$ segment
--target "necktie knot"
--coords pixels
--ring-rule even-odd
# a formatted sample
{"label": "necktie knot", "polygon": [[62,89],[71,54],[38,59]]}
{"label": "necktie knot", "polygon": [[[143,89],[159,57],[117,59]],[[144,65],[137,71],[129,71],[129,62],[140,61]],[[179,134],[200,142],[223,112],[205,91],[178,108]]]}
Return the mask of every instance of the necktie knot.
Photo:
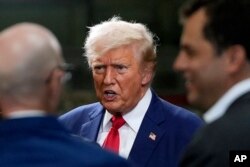
{"label": "necktie knot", "polygon": [[117,115],[119,116],[113,116],[111,119],[112,124],[112,128],[116,129],[117,130],[126,123],[125,122],[125,121],[121,115]]}

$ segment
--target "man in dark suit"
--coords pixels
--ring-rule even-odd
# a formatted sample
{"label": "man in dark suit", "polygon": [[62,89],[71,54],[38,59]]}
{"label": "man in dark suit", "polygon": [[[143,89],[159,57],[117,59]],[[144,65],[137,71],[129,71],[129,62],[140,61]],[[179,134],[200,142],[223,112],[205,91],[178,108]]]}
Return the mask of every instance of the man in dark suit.
{"label": "man in dark suit", "polygon": [[186,84],[188,99],[190,103],[206,112],[203,117],[208,124],[196,137],[192,142],[182,161],[181,166],[199,167],[202,166],[229,166],[230,162],[229,159],[230,151],[235,151],[250,150],[250,133],[249,129],[250,125],[250,56],[250,12],[249,14],[250,2],[247,0],[196,0],[188,2],[183,8],[181,18],[184,26],[181,38],[181,49],[174,65],[175,69],[182,72],[186,80]]}
{"label": "man in dark suit", "polygon": [[[196,115],[184,109],[169,103],[158,97],[154,91],[149,88],[153,78],[156,61],[156,50],[153,39],[152,33],[142,24],[123,21],[119,18],[115,17],[107,21],[98,24],[91,28],[85,44],[86,56],[93,74],[96,93],[101,102],[81,106],[71,111],[60,117],[60,120],[74,133],[89,139],[98,143],[102,146],[110,149],[118,153],[122,156],[130,160],[139,167],[175,167],[185,147],[190,140],[197,129],[201,126],[202,122]],[[110,135],[114,129],[113,122],[118,118],[122,118],[124,124],[115,132],[119,134],[118,141],[109,140]],[[108,143],[120,143],[118,144],[111,144],[107,147]]]}
{"label": "man in dark suit", "polygon": [[80,138],[75,138],[71,136],[69,132],[65,130],[55,117],[51,115],[56,109],[59,99],[62,86],[61,81],[64,76],[64,61],[62,57],[60,45],[54,35],[47,29],[39,25],[31,23],[19,23],[5,30],[0,33],[0,109],[3,120],[0,121],[0,166],[3,167],[67,167],[93,167],[110,166],[115,167],[119,166],[128,167],[126,160],[104,151],[95,145],[83,142]]}

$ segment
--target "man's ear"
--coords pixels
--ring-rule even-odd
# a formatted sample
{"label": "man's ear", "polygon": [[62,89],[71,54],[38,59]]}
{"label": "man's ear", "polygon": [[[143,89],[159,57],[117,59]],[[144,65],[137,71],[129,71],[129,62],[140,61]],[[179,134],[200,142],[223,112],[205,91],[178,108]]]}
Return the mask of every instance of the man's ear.
{"label": "man's ear", "polygon": [[142,73],[142,83],[141,83],[144,87],[144,85],[148,85],[153,79],[154,75],[154,65],[153,63],[149,63],[145,65],[143,70]]}
{"label": "man's ear", "polygon": [[245,49],[240,45],[235,45],[231,46],[226,50],[224,54],[226,54],[226,62],[228,66],[227,70],[228,70],[229,73],[234,74],[238,73],[241,68],[243,67],[247,60],[247,57]]}
{"label": "man's ear", "polygon": [[47,92],[48,98],[49,102],[48,100],[49,107],[51,111],[55,111],[58,105],[60,99],[62,86],[61,82],[61,78],[63,74],[61,73],[63,72],[57,69],[56,69],[52,72],[50,81],[47,84]]}
{"label": "man's ear", "polygon": [[151,82],[153,74],[151,73],[144,73],[143,76],[142,80],[142,84],[143,86],[149,84]]}

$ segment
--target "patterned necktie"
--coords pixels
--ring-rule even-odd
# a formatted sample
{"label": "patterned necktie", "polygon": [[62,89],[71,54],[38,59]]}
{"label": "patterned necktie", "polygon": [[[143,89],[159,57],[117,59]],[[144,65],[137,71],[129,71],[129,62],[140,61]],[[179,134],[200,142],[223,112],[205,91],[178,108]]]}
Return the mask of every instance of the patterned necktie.
{"label": "patterned necktie", "polygon": [[114,116],[111,118],[112,126],[104,142],[102,147],[117,153],[119,153],[119,145],[120,141],[119,137],[119,133],[118,129],[125,124],[125,120],[123,119],[121,115],[117,115],[119,116]]}

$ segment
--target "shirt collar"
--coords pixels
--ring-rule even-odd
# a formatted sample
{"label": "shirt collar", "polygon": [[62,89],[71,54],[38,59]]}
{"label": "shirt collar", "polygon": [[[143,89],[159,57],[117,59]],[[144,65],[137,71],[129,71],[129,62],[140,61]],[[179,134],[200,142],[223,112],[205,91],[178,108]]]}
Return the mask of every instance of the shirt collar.
{"label": "shirt collar", "polygon": [[19,110],[12,112],[7,115],[7,119],[11,119],[31,117],[41,117],[46,115],[45,111],[39,110]]}
{"label": "shirt collar", "polygon": [[203,116],[204,120],[208,123],[210,123],[218,119],[224,115],[228,107],[238,98],[247,92],[250,91],[250,79],[246,79],[240,82],[239,82],[232,87],[216,102]]}
{"label": "shirt collar", "polygon": [[[152,93],[150,89],[148,89],[143,97],[133,109],[129,112],[124,115],[123,114],[123,119],[125,120],[127,125],[137,133],[148,108],[150,104],[152,97]],[[112,114],[111,114],[106,110],[103,121],[102,127],[103,131],[107,131],[109,130],[109,126],[111,126],[111,124],[110,120],[112,116]]]}

